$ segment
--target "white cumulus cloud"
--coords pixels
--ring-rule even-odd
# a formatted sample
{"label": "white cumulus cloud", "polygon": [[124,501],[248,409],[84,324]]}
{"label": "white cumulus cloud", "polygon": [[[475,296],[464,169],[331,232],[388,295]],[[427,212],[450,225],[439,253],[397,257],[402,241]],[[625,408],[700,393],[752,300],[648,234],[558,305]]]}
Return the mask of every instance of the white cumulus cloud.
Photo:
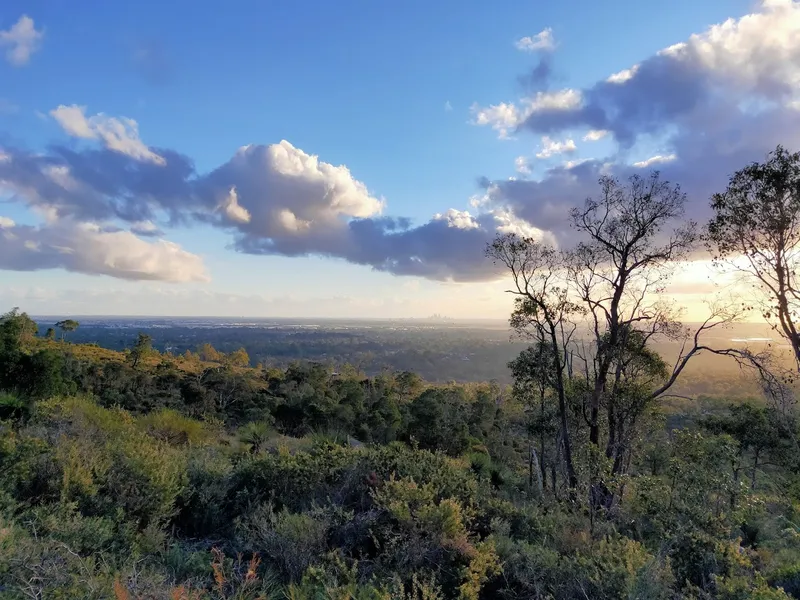
{"label": "white cumulus cloud", "polygon": [[542,139],[542,150],[536,154],[536,157],[540,159],[545,159],[557,155],[575,152],[577,148],[573,139],[568,139],[562,142],[556,141],[545,135]]}
{"label": "white cumulus cloud", "polygon": [[26,65],[30,61],[31,55],[38,50],[44,37],[44,30],[36,30],[34,22],[29,16],[23,14],[18,21],[7,30],[0,30],[0,46],[6,47],[6,59],[12,65],[17,67]]}
{"label": "white cumulus cloud", "polygon": [[50,115],[57,121],[65,132],[74,137],[97,140],[101,141],[108,149],[124,154],[138,160],[146,161],[161,165],[165,164],[165,159],[154,152],[140,140],[137,122],[133,119],[110,117],[101,113],[96,115],[87,117],[85,113],[87,107],[75,105],[61,105],[50,111]]}
{"label": "white cumulus cloud", "polygon": [[516,41],[515,45],[517,49],[530,52],[539,51],[551,51],[555,49],[556,45],[552,30],[551,28],[547,28],[533,36],[525,36]]}
{"label": "white cumulus cloud", "polygon": [[609,132],[606,130],[591,130],[583,137],[583,141],[587,141],[591,142],[594,141],[598,141],[602,139],[607,136]]}
{"label": "white cumulus cloud", "polygon": [[510,131],[514,129],[521,121],[521,114],[518,108],[514,104],[506,103],[499,104],[486,107],[480,107],[474,104],[472,108],[473,118],[473,123],[482,126],[488,126],[497,131],[500,138],[507,138]]}
{"label": "white cumulus cloud", "polygon": [[515,168],[517,172],[523,175],[531,175],[531,170],[528,159],[524,156],[520,156],[515,159]]}
{"label": "white cumulus cloud", "polygon": [[126,231],[107,231],[96,224],[61,221],[59,223],[37,227],[10,224],[0,229],[0,269],[15,270],[34,270],[58,268],[81,273],[106,275],[122,279],[179,282],[207,281],[208,277],[201,258],[184,250],[176,244],[163,240],[147,242]]}
{"label": "white cumulus cloud", "polygon": [[530,97],[522,99],[519,104],[511,103],[503,103],[482,107],[476,104],[472,105],[473,124],[481,126],[488,126],[497,131],[500,138],[507,138],[509,133],[522,125],[533,115],[541,113],[549,113],[570,112],[580,107],[584,101],[580,90],[568,88],[554,91],[540,91]]}
{"label": "white cumulus cloud", "polygon": [[468,211],[462,211],[455,209],[450,209],[441,215],[441,213],[434,215],[433,219],[445,222],[448,227],[452,227],[460,229],[476,229],[480,227],[479,223],[472,217]]}

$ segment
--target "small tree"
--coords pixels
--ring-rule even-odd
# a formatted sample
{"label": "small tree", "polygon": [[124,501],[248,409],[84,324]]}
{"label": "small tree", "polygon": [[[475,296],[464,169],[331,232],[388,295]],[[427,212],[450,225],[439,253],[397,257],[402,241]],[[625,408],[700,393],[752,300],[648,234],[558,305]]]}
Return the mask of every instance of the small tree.
{"label": "small tree", "polygon": [[20,377],[24,372],[23,364],[26,357],[23,351],[25,344],[35,336],[38,326],[25,312],[20,313],[17,307],[0,316],[0,389],[12,389],[18,386]]}
{"label": "small tree", "polygon": [[39,326],[25,312],[21,312],[15,307],[10,311],[0,316],[0,338],[2,336],[1,345],[5,339],[8,344],[22,345],[29,341],[35,336]]}
{"label": "small tree", "polygon": [[[773,451],[779,451],[784,443],[791,439],[791,424],[783,423],[780,415],[776,413],[775,408],[758,406],[747,404],[741,405],[731,405],[729,414],[721,416],[711,416],[704,419],[701,424],[715,434],[727,434],[733,437],[738,443],[740,457],[747,452],[751,455],[751,464],[750,471],[751,489],[756,490],[758,469],[764,461],[765,455]],[[738,471],[735,475],[738,482]]]}
{"label": "small tree", "polygon": [[244,348],[239,348],[239,349],[231,353],[227,358],[228,363],[233,366],[244,367],[248,367],[250,364],[250,358],[248,354]]}
{"label": "small tree", "polygon": [[510,319],[511,326],[519,336],[532,340],[546,350],[548,355],[544,362],[550,366],[546,384],[554,390],[558,406],[561,451],[571,497],[575,499],[578,480],[573,457],[573,446],[569,427],[568,386],[570,367],[566,350],[576,329],[575,319],[581,315],[584,310],[570,298],[569,282],[564,277],[566,273],[562,254],[555,249],[530,238],[521,238],[514,234],[507,234],[497,238],[487,249],[487,256],[497,264],[505,266],[512,274],[513,288],[508,291],[515,296],[515,306]]}
{"label": "small tree", "polygon": [[46,332],[46,336],[45,334],[46,339],[50,340],[54,340],[55,338],[55,330],[53,327],[49,327]]}
{"label": "small tree", "polygon": [[249,445],[249,449],[252,454],[258,454],[264,449],[265,445],[268,441],[275,433],[272,423],[268,421],[262,420],[263,421],[251,422],[242,427],[238,432],[240,441]]}
{"label": "small tree", "polygon": [[139,333],[136,342],[129,352],[128,359],[132,367],[136,368],[140,363],[154,352],[152,345],[152,337],[143,333]]}
{"label": "small tree", "polygon": [[61,339],[64,340],[66,333],[74,331],[79,327],[79,323],[77,321],[70,319],[66,319],[56,323],[55,326],[61,330]]}
{"label": "small tree", "polygon": [[218,351],[209,343],[205,343],[197,348],[197,353],[201,361],[208,362],[222,362],[223,358],[223,354]]}

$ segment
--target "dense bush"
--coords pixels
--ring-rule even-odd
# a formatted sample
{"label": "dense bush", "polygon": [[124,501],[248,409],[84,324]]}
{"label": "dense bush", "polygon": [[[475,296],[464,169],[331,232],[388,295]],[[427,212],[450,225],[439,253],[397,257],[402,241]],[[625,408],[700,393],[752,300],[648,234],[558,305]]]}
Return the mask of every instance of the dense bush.
{"label": "dense bush", "polygon": [[[680,431],[667,431],[656,412],[647,423],[650,444],[638,446],[630,471],[614,482],[617,503],[606,512],[596,512],[584,493],[569,495],[564,474],[559,471],[550,413],[499,386],[430,386],[408,373],[367,378],[354,370],[336,375],[318,365],[295,365],[285,371],[262,371],[234,365],[187,370],[158,356],[147,356],[138,365],[75,358],[74,347],[41,349],[14,336],[4,339],[5,375],[22,364],[32,365],[48,385],[8,385],[0,395],[0,598],[228,599],[323,598],[362,600],[609,599],[693,600],[800,597],[800,480],[797,476],[796,424],[761,407],[721,409]],[[582,480],[605,463],[579,443],[576,454]],[[573,433],[579,442],[586,433],[576,422]]]}

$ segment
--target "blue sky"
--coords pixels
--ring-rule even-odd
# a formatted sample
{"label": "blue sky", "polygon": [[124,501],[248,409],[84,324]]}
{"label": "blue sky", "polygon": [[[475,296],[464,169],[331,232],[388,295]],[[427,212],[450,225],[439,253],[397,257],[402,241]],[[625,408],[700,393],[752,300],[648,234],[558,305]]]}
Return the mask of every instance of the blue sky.
{"label": "blue sky", "polygon": [[[509,224],[559,238],[541,219],[541,198],[562,198],[550,184],[568,162],[626,167],[659,156],[692,185],[699,174],[687,171],[694,161],[676,151],[690,145],[693,123],[705,122],[698,105],[719,115],[721,106],[707,106],[710,95],[658,108],[664,92],[630,78],[601,98],[610,115],[653,103],[655,117],[631,116],[632,135],[609,115],[607,133],[598,141],[584,141],[594,123],[578,118],[561,128],[539,116],[533,100],[575,90],[584,105],[594,100],[591,91],[611,75],[659,56],[658,52],[730,19],[732,24],[696,42],[697,53],[668,57],[700,85],[733,90],[736,100],[766,97],[775,113],[757,143],[730,143],[730,123],[713,128],[730,146],[719,153],[737,161],[751,151],[756,159],[795,123],[794,74],[773,63],[763,68],[790,92],[738,75],[741,65],[763,59],[752,40],[772,34],[778,62],[795,56],[800,46],[800,4],[786,0],[721,0],[656,2],[406,1],[392,5],[371,1],[194,3],[184,2],[78,3],[65,0],[6,0],[0,10],[0,144],[7,170],[0,169],[0,254],[0,302],[40,313],[103,314],[182,314],[332,316],[503,316],[509,305],[496,274],[477,262],[475,248]],[[113,181],[120,156],[129,162],[126,172],[160,168],[171,175],[193,167],[177,187],[142,190],[134,181]],[[139,133],[127,128],[122,146],[108,135],[123,119],[135,120]],[[506,136],[494,105],[515,106]],[[52,189],[54,164],[71,178],[62,191]],[[551,73],[534,84],[521,81],[538,63]],[[547,41],[534,51],[517,48],[524,37]],[[286,178],[282,165],[303,162],[303,174]],[[129,212],[152,216],[147,234]],[[732,162],[719,161],[716,180],[728,176]],[[737,113],[741,131],[749,131],[751,114]],[[593,183],[596,173],[587,167],[574,175]],[[344,164],[350,174],[317,166],[311,157],[334,168]],[[231,157],[251,143],[246,163]],[[504,188],[509,177],[521,179],[526,187]],[[386,216],[411,220],[398,225],[380,220]],[[96,175],[91,181],[80,174],[79,163]],[[24,166],[36,163],[38,181]],[[775,35],[773,22],[790,24]],[[135,212],[116,210],[122,201]]]}

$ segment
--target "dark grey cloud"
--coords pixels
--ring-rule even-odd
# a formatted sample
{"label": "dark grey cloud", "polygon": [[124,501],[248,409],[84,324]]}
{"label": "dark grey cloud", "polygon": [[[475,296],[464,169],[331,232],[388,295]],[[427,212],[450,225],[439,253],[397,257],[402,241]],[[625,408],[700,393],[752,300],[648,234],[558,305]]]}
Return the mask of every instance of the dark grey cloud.
{"label": "dark grey cloud", "polygon": [[487,243],[493,239],[500,225],[492,214],[474,218],[452,210],[450,214],[441,215],[417,227],[401,226],[392,219],[364,219],[352,221],[349,225],[354,240],[359,240],[345,258],[354,263],[368,265],[378,270],[400,275],[418,276],[436,280],[481,281],[496,278],[499,272],[496,266],[485,259],[484,252]]}
{"label": "dark grey cloud", "polygon": [[696,64],[665,55],[657,55],[642,62],[626,82],[603,81],[582,92],[583,102],[578,106],[570,109],[552,108],[534,111],[520,124],[521,128],[540,133],[551,133],[571,128],[584,127],[611,131],[619,142],[625,145],[633,144],[639,135],[661,132],[666,124],[674,123],[676,119],[708,104],[711,100],[712,82]]}
{"label": "dark grey cloud", "polygon": [[520,85],[526,92],[531,93],[548,89],[554,78],[554,73],[552,55],[547,54],[540,57],[537,63],[526,73],[518,77],[518,81]]}
{"label": "dark grey cloud", "polygon": [[619,161],[594,159],[571,165],[567,163],[550,168],[540,180],[483,180],[479,182],[484,191],[482,200],[483,206],[493,209],[506,207],[523,220],[554,235],[563,244],[569,244],[574,235],[569,228],[568,210],[598,192],[598,180],[606,174],[624,180],[635,174],[646,175],[657,169],[663,179],[679,185],[687,195],[687,218],[702,223],[710,217],[710,195],[724,190],[731,175],[753,161],[762,161],[779,143],[791,148],[800,148],[800,110],[781,108],[750,114],[738,108],[728,106],[725,110],[696,115],[697,122],[671,137],[668,143],[673,154],[663,161],[640,167]]}

